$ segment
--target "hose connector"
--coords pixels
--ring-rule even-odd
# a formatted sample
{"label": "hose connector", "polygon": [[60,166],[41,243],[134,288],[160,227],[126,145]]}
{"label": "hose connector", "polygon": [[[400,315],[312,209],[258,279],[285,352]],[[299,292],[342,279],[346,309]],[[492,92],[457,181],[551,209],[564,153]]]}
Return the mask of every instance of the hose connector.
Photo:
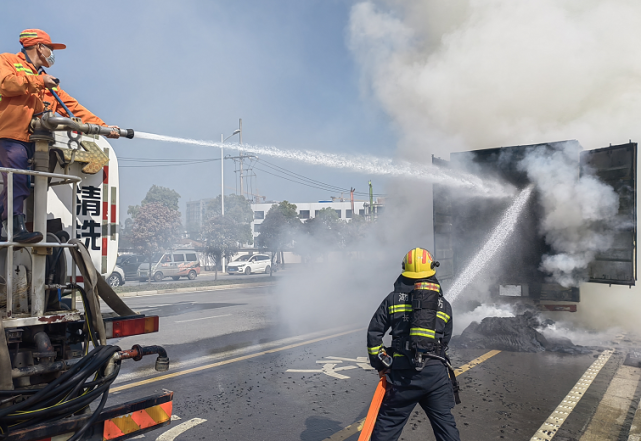
{"label": "hose connector", "polygon": [[155,345],[156,346],[145,346],[135,345],[129,350],[125,350],[118,352],[118,359],[122,360],[125,359],[132,359],[135,361],[140,361],[144,356],[149,355],[156,354],[158,355],[155,366],[155,370],[161,372],[167,371],[169,368],[169,358],[166,351],[163,347]]}

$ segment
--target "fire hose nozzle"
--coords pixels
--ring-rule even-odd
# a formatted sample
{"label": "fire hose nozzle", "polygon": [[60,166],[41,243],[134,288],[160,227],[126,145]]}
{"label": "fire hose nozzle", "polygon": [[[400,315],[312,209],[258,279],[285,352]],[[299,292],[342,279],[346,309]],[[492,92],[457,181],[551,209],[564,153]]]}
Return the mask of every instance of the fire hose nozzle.
{"label": "fire hose nozzle", "polygon": [[[91,135],[98,135],[107,136],[113,132],[114,128],[96,125],[86,123],[88,124],[79,124],[80,131],[86,134]],[[119,134],[121,137],[125,137],[129,139],[134,139],[134,129],[118,129]]]}
{"label": "fire hose nozzle", "polygon": [[[89,135],[98,135],[107,136],[113,132],[114,128],[106,127],[88,123],[84,124],[77,120],[60,116],[55,116],[52,112],[48,112],[43,115],[41,119],[32,119],[31,128],[36,129],[41,125],[44,129],[54,131],[67,130],[71,130],[83,133]],[[134,138],[134,129],[118,129],[120,136],[130,139]]]}

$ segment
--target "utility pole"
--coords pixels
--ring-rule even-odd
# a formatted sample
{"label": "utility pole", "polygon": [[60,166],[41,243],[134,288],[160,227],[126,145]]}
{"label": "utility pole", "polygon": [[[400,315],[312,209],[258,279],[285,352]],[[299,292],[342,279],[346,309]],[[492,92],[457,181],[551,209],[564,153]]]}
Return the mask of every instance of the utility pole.
{"label": "utility pole", "polygon": [[350,200],[351,204],[352,218],[356,217],[355,216],[354,211],[355,210],[354,205],[354,196],[355,188],[351,187],[350,188]]}
{"label": "utility pole", "polygon": [[[224,208],[224,176],[223,172],[224,154],[224,136],[225,135],[221,134],[221,189],[221,214],[223,218],[225,213]],[[224,254],[221,259],[221,270],[223,274],[225,271],[225,259]]]}
{"label": "utility pole", "polygon": [[[244,181],[243,170],[243,154],[241,149],[239,147],[240,167],[240,195],[243,196],[244,194],[244,186],[243,179]],[[242,118],[240,118],[239,121],[239,146],[243,147],[242,146]]]}
{"label": "utility pole", "polygon": [[368,220],[373,221],[374,219],[374,206],[373,189],[372,184],[370,179],[369,184],[369,193],[370,205],[369,209],[370,219]]}
{"label": "utility pole", "polygon": [[220,146],[221,152],[221,213],[223,217],[225,213],[224,208],[224,176],[223,172],[224,154],[224,136],[225,135],[221,134],[221,148]]}
{"label": "utility pole", "polygon": [[[221,153],[221,215],[223,218],[225,213],[224,208],[224,176],[223,172],[224,154],[224,143],[226,140],[223,134],[221,134],[221,147],[220,145]],[[226,257],[222,256],[222,271],[225,272],[225,258]],[[241,132],[240,130],[235,130],[227,139]]]}

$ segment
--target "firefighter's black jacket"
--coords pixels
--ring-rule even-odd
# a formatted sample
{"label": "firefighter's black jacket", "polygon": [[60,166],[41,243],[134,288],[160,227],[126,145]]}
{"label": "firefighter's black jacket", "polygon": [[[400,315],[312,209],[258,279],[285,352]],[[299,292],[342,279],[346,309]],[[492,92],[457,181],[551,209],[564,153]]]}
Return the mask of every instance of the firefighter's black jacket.
{"label": "firefighter's black jacket", "polygon": [[[418,282],[428,282],[440,285],[435,276],[429,278],[417,280],[399,276],[394,285],[394,290],[385,298],[376,311],[369,324],[367,336],[367,344],[370,362],[373,367],[380,370],[385,367],[378,358],[378,351],[382,347],[384,334],[391,328],[390,332],[393,342],[399,343],[409,338],[410,322],[409,318],[412,308],[409,294],[414,288],[414,284]],[[443,314],[438,315],[435,332],[437,341],[440,341],[443,352],[448,345],[452,335],[452,309],[450,304],[443,296],[442,289],[440,289],[439,304],[439,309]],[[413,369],[414,367],[408,357],[393,349],[394,345],[387,349],[388,354],[393,356],[392,369]]]}

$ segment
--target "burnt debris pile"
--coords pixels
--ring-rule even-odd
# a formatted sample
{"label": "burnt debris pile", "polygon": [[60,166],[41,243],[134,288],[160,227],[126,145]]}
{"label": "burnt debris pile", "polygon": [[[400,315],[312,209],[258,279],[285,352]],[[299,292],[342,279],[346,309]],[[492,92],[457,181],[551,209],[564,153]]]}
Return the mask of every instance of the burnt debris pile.
{"label": "burnt debris pile", "polygon": [[450,346],[464,348],[491,349],[518,352],[540,352],[547,351],[574,354],[582,354],[589,353],[600,348],[587,347],[573,344],[569,338],[544,336],[540,331],[554,324],[551,320],[540,320],[537,314],[527,311],[522,314],[512,317],[486,317],[479,323],[473,322],[458,336],[452,338]]}

